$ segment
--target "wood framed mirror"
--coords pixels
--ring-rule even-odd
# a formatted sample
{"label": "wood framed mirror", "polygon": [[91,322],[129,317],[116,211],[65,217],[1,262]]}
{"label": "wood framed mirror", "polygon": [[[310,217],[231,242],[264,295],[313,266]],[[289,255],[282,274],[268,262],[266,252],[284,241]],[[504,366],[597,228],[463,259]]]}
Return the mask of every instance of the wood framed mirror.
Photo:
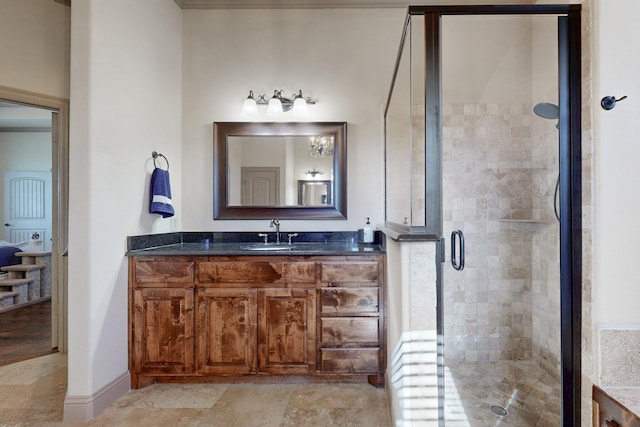
{"label": "wood framed mirror", "polygon": [[[346,122],[214,122],[213,219],[346,219]],[[317,188],[324,184],[327,196],[326,203],[308,204],[300,200],[299,196],[301,180],[309,189],[314,181],[320,183]]]}

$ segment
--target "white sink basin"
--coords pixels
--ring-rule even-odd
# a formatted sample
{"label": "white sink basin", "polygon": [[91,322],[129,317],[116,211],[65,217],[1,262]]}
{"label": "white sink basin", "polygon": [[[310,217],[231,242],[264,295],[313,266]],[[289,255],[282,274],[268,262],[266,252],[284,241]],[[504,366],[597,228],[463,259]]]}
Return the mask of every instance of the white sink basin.
{"label": "white sink basin", "polygon": [[253,244],[239,247],[243,250],[256,251],[287,251],[293,249],[294,245],[282,244],[266,243],[268,244]]}

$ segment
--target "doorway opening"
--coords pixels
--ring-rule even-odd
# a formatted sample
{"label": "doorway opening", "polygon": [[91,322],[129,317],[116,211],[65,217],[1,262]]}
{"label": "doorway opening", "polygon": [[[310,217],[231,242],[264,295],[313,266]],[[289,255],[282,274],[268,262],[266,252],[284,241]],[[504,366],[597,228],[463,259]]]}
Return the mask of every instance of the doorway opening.
{"label": "doorway opening", "polygon": [[11,363],[56,351],[66,351],[66,278],[68,148],[67,133],[68,101],[0,86],[0,176],[1,184],[0,211],[3,220],[0,235],[0,249],[12,255],[3,261],[3,273],[0,279],[0,323],[2,327],[3,350],[0,354],[0,364]]}

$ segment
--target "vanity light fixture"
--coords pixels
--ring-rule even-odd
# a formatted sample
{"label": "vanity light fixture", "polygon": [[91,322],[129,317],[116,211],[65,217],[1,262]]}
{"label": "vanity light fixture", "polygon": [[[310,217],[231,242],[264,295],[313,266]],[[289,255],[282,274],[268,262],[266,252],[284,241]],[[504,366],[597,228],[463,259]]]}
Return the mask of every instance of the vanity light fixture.
{"label": "vanity light fixture", "polygon": [[315,178],[316,175],[323,175],[324,173],[320,171],[315,168],[314,168],[310,170],[309,170],[304,174],[306,174],[310,175]]}
{"label": "vanity light fixture", "polygon": [[291,95],[291,97],[286,97],[283,90],[274,90],[273,96],[267,100],[267,94],[258,95],[256,99],[252,90],[250,90],[249,95],[243,102],[243,114],[248,115],[255,115],[258,110],[258,105],[267,105],[267,115],[272,116],[278,116],[285,112],[292,110],[296,115],[303,116],[308,115],[308,110],[307,105],[317,103],[309,97],[304,97],[301,90],[296,94]]}

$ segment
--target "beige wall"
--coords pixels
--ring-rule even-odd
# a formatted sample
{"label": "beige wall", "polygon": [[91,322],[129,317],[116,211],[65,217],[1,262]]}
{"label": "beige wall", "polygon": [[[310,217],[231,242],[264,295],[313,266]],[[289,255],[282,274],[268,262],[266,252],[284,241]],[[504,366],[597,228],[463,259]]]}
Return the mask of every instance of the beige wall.
{"label": "beige wall", "polygon": [[153,165],[151,153],[155,149],[169,159],[176,211],[175,224],[177,228],[182,213],[181,190],[181,11],[173,1],[86,0],[74,3],[72,10],[72,39],[70,156],[69,309],[69,369],[65,419],[69,409],[86,402],[96,410],[114,396],[102,393],[117,381],[128,386],[126,375],[128,367],[127,334],[127,279],[126,236],[168,231],[174,226],[173,219],[164,219],[148,213],[148,184]]}
{"label": "beige wall", "polygon": [[0,0],[0,56],[2,63],[0,70],[0,85],[61,98],[69,98],[69,51],[70,29],[70,8],[52,0]]}
{"label": "beige wall", "polygon": [[[0,86],[66,99],[69,99],[69,53],[70,31],[70,8],[54,1],[46,0],[0,0],[0,56],[2,63],[0,70]],[[8,170],[51,170],[51,133],[0,133],[0,182],[2,182],[1,175]],[[0,189],[0,204],[3,203],[3,189]],[[0,218],[4,215],[0,205]]]}
{"label": "beige wall", "polygon": [[[630,30],[637,26],[635,19],[640,15],[640,2],[633,0],[595,0],[594,4],[595,32],[599,36],[595,39],[594,84],[595,102],[608,95],[628,95],[629,99],[620,103],[611,111],[595,108],[595,172],[596,188],[594,235],[595,250],[594,265],[596,285],[594,307],[595,322],[599,324],[640,327],[640,312],[636,303],[640,298],[640,270],[636,269],[638,250],[637,240],[640,235],[640,223],[637,219],[640,208],[640,199],[635,197],[640,146],[637,142],[637,136],[640,132],[639,109],[637,101],[640,97],[640,57],[629,53],[636,50],[640,42],[640,32]],[[628,28],[624,35],[616,31],[610,31],[614,28]]]}
{"label": "beige wall", "polygon": [[[640,312],[636,303],[640,297],[640,272],[636,269],[638,250],[637,239],[640,234],[640,225],[637,220],[640,202],[635,195],[635,184],[638,180],[637,160],[640,156],[640,145],[636,142],[640,129],[638,100],[640,96],[640,59],[631,53],[637,50],[640,37],[634,18],[640,15],[640,3],[633,0],[593,0],[594,29],[593,74],[594,141],[593,232],[593,358],[595,362],[593,381],[600,386],[639,386],[640,375],[635,368],[640,362],[637,351],[640,326]],[[600,109],[599,102],[603,96],[630,96],[611,111]],[[623,34],[611,31],[612,27],[629,29]]]}
{"label": "beige wall", "polygon": [[242,121],[241,104],[251,88],[255,94],[270,93],[275,89],[284,89],[287,95],[302,88],[304,94],[318,100],[318,104],[309,106],[311,121],[348,121],[348,178],[348,219],[344,221],[282,221],[283,230],[354,230],[363,226],[367,216],[373,224],[383,221],[383,180],[382,109],[386,100],[405,10],[320,9],[314,10],[213,10],[184,11],[183,53],[184,57],[183,100],[183,204],[190,209],[184,212],[182,223],[184,230],[229,230],[264,231],[268,226],[268,221],[212,221],[212,121]]}

